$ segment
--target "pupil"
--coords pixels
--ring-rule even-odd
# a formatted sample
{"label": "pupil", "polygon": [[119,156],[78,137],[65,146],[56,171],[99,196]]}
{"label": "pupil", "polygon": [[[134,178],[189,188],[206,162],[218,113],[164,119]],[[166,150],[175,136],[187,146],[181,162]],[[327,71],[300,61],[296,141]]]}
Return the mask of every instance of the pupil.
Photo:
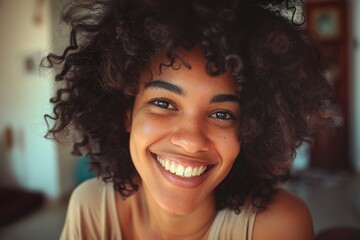
{"label": "pupil", "polygon": [[217,113],[217,116],[222,119],[225,119],[226,118],[226,114],[224,113]]}
{"label": "pupil", "polygon": [[159,104],[161,107],[167,107],[167,103],[160,101]]}

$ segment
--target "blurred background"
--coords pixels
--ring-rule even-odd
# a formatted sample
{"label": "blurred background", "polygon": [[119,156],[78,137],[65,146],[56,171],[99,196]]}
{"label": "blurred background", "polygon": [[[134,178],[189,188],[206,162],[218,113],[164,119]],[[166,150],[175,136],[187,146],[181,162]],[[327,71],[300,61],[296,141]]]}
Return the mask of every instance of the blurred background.
{"label": "blurred background", "polygon": [[[49,99],[55,92],[53,83],[54,73],[48,70],[39,68],[40,60],[49,52],[59,52],[68,42],[67,27],[59,23],[59,14],[63,6],[68,0],[0,0],[0,239],[58,239],[65,217],[68,197],[75,186],[87,178],[92,177],[86,168],[87,159],[71,156],[71,138],[60,144],[43,138],[47,128],[42,115],[53,111]],[[327,230],[337,228],[360,228],[360,47],[360,0],[305,0],[307,21],[306,27],[316,32],[321,44],[322,63],[328,80],[335,87],[336,99],[329,101],[326,107],[325,114],[333,119],[334,129],[329,131],[317,126],[317,132],[311,144],[303,144],[299,149],[291,171],[292,177],[283,186],[300,197],[308,204],[313,216],[315,231],[319,236]]]}

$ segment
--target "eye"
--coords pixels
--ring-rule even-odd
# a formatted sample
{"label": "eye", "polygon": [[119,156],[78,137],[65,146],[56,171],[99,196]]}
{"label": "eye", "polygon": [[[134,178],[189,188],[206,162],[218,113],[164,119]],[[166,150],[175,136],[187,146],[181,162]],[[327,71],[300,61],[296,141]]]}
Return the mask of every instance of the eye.
{"label": "eye", "polygon": [[164,109],[175,109],[175,108],[169,101],[161,99],[154,99],[156,100],[152,100],[151,103],[156,106]]}
{"label": "eye", "polygon": [[234,119],[233,114],[230,113],[225,111],[218,111],[220,112],[216,112],[210,115],[213,118],[215,118],[223,120],[229,120]]}

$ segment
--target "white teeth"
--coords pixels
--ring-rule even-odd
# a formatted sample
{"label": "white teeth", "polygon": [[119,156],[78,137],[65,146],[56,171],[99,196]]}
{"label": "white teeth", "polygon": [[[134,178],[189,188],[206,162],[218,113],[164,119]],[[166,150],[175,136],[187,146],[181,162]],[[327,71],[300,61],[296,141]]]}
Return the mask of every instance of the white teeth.
{"label": "white teeth", "polygon": [[175,163],[172,163],[170,167],[170,172],[172,173],[176,173],[176,167]]}
{"label": "white teeth", "polygon": [[176,173],[175,174],[179,176],[183,176],[184,172],[184,167],[180,165],[178,165],[176,169]]}
{"label": "white teeth", "polygon": [[199,167],[197,175],[199,175],[203,173],[204,171],[204,167],[202,166],[200,167]]}
{"label": "white teeth", "polygon": [[[165,171],[166,169],[168,171],[170,168],[170,162],[169,161],[165,161]],[[164,168],[164,165],[162,165],[163,166]]]}
{"label": "white teeth", "polygon": [[193,168],[189,166],[185,167],[182,165],[178,164],[174,162],[169,162],[171,161],[161,159],[158,155],[156,158],[156,159],[164,168],[165,170],[169,171],[174,174],[178,176],[185,177],[187,178],[192,177],[199,176],[205,172],[207,168],[207,166],[193,167],[195,168]]}
{"label": "white teeth", "polygon": [[192,168],[191,167],[187,167],[185,170],[184,175],[186,177],[191,177],[192,175]]}
{"label": "white teeth", "polygon": [[198,172],[198,167],[195,167],[192,171],[192,176],[197,176]]}

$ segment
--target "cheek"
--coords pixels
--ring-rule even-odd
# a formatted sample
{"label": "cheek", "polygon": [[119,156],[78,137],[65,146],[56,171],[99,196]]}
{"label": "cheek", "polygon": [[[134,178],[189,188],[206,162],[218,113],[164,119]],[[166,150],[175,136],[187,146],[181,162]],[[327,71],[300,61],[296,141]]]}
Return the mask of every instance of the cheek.
{"label": "cheek", "polygon": [[139,130],[140,130],[142,134],[147,135],[152,135],[158,131],[159,129],[158,125],[153,123],[150,121],[144,121],[140,126]]}
{"label": "cheek", "polygon": [[168,126],[167,122],[162,119],[160,119],[150,115],[143,115],[140,117],[135,118],[133,124],[132,128],[132,132],[135,136],[134,137],[140,138],[140,140],[152,139],[156,138],[160,136],[168,129],[167,124]]}
{"label": "cheek", "polygon": [[238,155],[240,151],[241,147],[241,144],[237,136],[237,134],[233,134],[229,133],[231,134],[223,135],[222,137],[217,140],[218,144],[218,148],[221,152],[222,158],[230,163],[232,163]]}
{"label": "cheek", "polygon": [[130,153],[135,166],[140,174],[144,174],[143,169],[144,171],[143,164],[146,164],[146,161],[142,161],[147,158],[148,150],[151,145],[155,143],[165,135],[166,128],[162,122],[147,115],[143,115],[138,115],[134,116],[131,128],[130,137]]}

